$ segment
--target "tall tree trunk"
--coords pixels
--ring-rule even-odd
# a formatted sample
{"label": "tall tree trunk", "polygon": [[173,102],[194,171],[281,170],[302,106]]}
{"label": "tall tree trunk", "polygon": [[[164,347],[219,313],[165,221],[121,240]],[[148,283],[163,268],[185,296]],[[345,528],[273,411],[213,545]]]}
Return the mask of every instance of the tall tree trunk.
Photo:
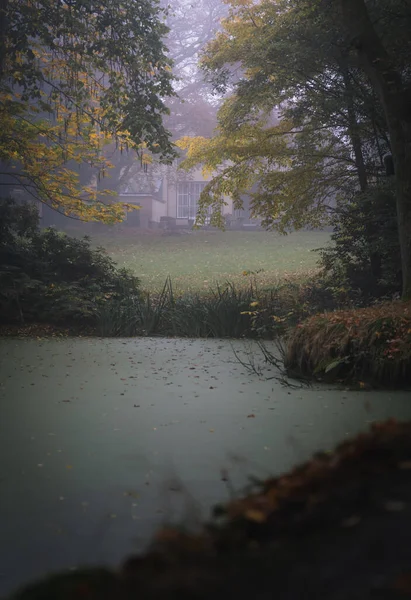
{"label": "tall tree trunk", "polygon": [[[364,193],[368,188],[368,180],[362,145],[361,135],[354,103],[354,92],[347,65],[342,63],[340,66],[343,78],[345,90],[345,102],[347,110],[348,122],[348,130],[354,154],[360,189]],[[370,271],[376,283],[381,279],[382,271],[382,260],[380,254],[373,249],[373,242],[376,236],[372,222],[367,222],[365,227],[366,231],[366,236],[369,248]]]}
{"label": "tall tree trunk", "polygon": [[344,20],[351,37],[351,43],[355,48],[363,68],[369,77],[380,99],[383,106],[389,132],[395,169],[398,224],[401,254],[403,285],[403,299],[411,299],[411,88],[405,86],[392,58],[386,50],[371,21],[364,0],[339,0]]}
{"label": "tall tree trunk", "polygon": [[0,0],[0,82],[2,81],[4,74],[4,69],[6,57],[7,49],[6,43],[7,21],[7,12],[8,4],[9,0]]}
{"label": "tall tree trunk", "polygon": [[368,186],[367,174],[362,149],[362,144],[355,108],[353,99],[354,95],[348,69],[342,65],[341,70],[343,78],[345,90],[345,102],[347,110],[349,134],[355,158],[355,162],[360,186],[361,191],[365,192]]}

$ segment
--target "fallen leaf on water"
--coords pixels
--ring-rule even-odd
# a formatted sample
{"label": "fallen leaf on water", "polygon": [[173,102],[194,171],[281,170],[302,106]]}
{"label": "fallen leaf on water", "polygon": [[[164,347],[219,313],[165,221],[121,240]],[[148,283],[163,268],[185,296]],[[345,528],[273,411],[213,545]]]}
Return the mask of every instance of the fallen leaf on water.
{"label": "fallen leaf on water", "polygon": [[255,414],[250,414],[246,417],[249,418],[255,418]]}
{"label": "fallen leaf on water", "polygon": [[132,490],[128,491],[127,491],[122,495],[131,497],[135,498],[138,498],[138,493]]}
{"label": "fallen leaf on water", "polygon": [[71,469],[73,468],[72,465],[66,465],[66,469],[70,470]]}
{"label": "fallen leaf on water", "polygon": [[254,509],[250,509],[245,512],[244,516],[249,520],[259,523],[263,523],[266,519],[266,515],[260,511]]}

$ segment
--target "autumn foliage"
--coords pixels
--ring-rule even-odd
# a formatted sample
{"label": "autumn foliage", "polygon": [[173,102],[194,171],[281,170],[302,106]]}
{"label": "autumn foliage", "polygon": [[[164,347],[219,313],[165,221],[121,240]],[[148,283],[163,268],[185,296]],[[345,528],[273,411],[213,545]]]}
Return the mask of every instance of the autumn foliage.
{"label": "autumn foliage", "polygon": [[285,361],[286,367],[303,374],[316,376],[321,379],[344,380],[356,381],[362,387],[365,381],[393,386],[399,386],[411,380],[411,303],[393,302],[354,310],[344,310],[316,315],[299,324],[290,334]]}
{"label": "autumn foliage", "polygon": [[163,22],[163,10],[149,0],[128,0],[107,4],[101,1],[76,0],[72,2],[5,0],[0,8],[0,177],[4,196],[17,187],[28,200],[34,199],[70,217],[87,221],[120,222],[131,207],[112,200],[113,193],[98,184],[99,179],[109,177],[112,165],[106,148],[110,144],[125,152],[129,149],[135,149],[141,156],[158,154],[161,160],[170,160],[174,155],[168,132],[163,126],[162,118],[168,111],[162,98],[173,95],[171,63],[165,53],[163,37],[168,31]]}

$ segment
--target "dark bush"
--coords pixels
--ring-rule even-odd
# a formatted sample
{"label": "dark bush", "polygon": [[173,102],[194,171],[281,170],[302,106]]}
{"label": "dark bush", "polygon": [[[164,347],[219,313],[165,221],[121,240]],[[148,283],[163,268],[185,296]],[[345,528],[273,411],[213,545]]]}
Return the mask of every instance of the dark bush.
{"label": "dark bush", "polygon": [[51,229],[40,231],[38,223],[38,215],[36,209],[29,205],[19,205],[8,199],[0,201],[0,318],[3,323],[43,322],[59,324],[95,325],[102,307],[109,302],[127,298],[139,297],[139,280],[125,269],[117,269],[115,264],[102,248],[92,249],[88,238],[76,239]]}
{"label": "dark bush", "polygon": [[100,334],[106,336],[158,335],[182,337],[217,337],[236,338],[254,335],[251,320],[248,313],[249,307],[255,298],[256,292],[252,286],[246,290],[237,290],[234,285],[218,286],[206,295],[192,294],[186,294],[180,297],[175,297],[171,280],[167,279],[161,292],[153,297],[147,293],[134,302],[129,300],[113,302],[106,305],[100,314],[99,327]]}
{"label": "dark bush", "polygon": [[325,281],[335,294],[349,298],[360,304],[367,304],[371,299],[393,295],[401,290],[400,252],[398,236],[395,196],[390,181],[354,197],[351,202],[345,202],[337,210],[333,224],[332,245],[320,251],[320,263],[322,267]]}

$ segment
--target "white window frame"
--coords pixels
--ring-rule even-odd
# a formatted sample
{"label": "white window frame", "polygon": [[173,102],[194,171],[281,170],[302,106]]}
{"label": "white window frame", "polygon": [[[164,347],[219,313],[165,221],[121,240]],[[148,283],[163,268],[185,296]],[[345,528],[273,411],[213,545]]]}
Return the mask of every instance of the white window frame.
{"label": "white window frame", "polygon": [[207,184],[207,182],[191,181],[187,182],[182,182],[178,183],[177,192],[177,219],[183,219],[196,220],[198,209],[198,203],[201,192],[202,192]]}

